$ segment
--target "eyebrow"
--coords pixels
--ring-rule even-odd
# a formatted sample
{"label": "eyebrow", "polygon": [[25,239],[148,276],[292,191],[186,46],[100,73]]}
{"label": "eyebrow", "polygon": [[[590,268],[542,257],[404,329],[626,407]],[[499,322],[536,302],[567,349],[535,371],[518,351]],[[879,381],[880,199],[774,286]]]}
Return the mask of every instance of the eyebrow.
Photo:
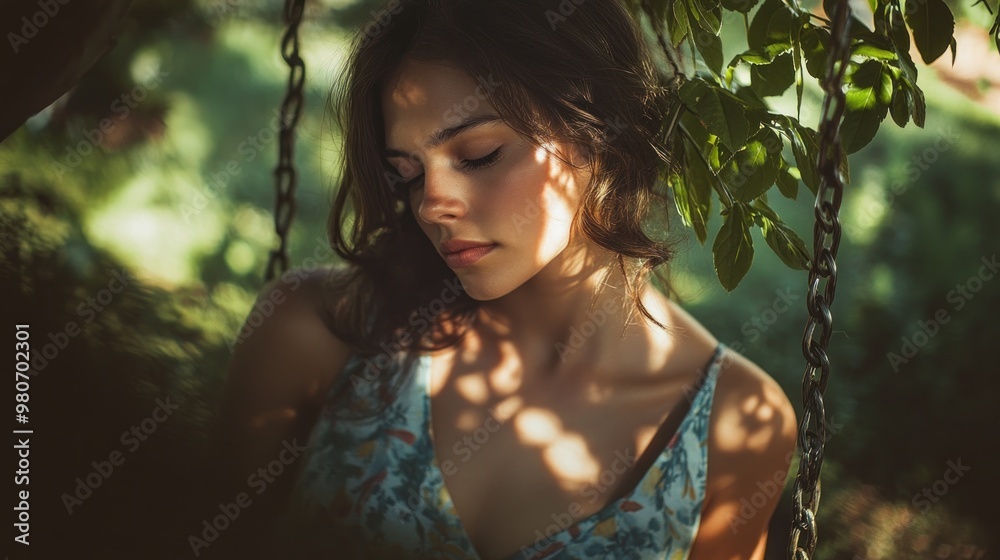
{"label": "eyebrow", "polygon": [[[428,148],[434,148],[444,143],[462,133],[470,129],[490,123],[501,121],[499,116],[491,114],[468,117],[455,126],[445,129],[440,130],[430,135],[425,145]],[[385,152],[385,157],[409,157],[409,154],[403,151],[389,148]]]}

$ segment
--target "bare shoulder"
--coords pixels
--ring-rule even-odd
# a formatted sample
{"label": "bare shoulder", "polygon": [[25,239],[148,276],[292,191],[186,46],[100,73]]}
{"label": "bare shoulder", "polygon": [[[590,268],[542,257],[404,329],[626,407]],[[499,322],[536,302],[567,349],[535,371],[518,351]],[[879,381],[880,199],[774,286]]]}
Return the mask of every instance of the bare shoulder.
{"label": "bare shoulder", "polygon": [[794,408],[781,386],[759,366],[734,350],[727,348],[720,370],[715,391],[712,415],[713,419],[708,449],[719,455],[717,463],[737,453],[767,456],[794,445],[796,434],[796,418]]}
{"label": "bare shoulder", "polygon": [[783,490],[796,443],[797,425],[795,410],[781,386],[759,366],[732,349],[727,349],[717,380],[709,426],[708,449],[708,474],[701,522],[692,557],[763,559],[768,524]]}
{"label": "bare shoulder", "polygon": [[222,557],[259,558],[263,553],[268,527],[287,500],[296,476],[290,475],[268,478],[266,488],[249,486],[258,474],[270,472],[276,463],[296,473],[303,463],[302,456],[327,389],[349,359],[350,349],[327,328],[323,313],[324,303],[341,295],[329,293],[327,281],[331,274],[342,274],[345,270],[325,268],[314,270],[292,270],[269,282],[259,290],[255,303],[247,312],[246,320],[230,344],[231,353],[221,400],[219,417],[213,435],[213,484],[217,492],[217,500],[229,499],[254,489],[253,506],[241,514],[240,523],[227,532],[232,555]]}
{"label": "bare shoulder", "polygon": [[338,296],[329,294],[327,282],[331,274],[343,274],[345,269],[322,268],[313,270],[292,270],[266,284],[260,291],[241,328],[231,343],[231,354],[222,398],[220,426],[225,435],[224,439],[234,457],[238,457],[236,469],[253,469],[255,464],[266,464],[285,442],[306,437],[328,388],[349,359],[351,349],[327,328],[324,316],[325,303]]}
{"label": "bare shoulder", "polygon": [[350,349],[327,328],[325,313],[328,308],[327,303],[338,296],[330,293],[327,282],[332,275],[343,274],[344,269],[323,268],[311,270],[293,270],[268,282],[260,291],[232,345],[233,351],[228,380],[245,389],[261,392],[260,396],[271,400],[291,402],[315,395],[346,362]]}

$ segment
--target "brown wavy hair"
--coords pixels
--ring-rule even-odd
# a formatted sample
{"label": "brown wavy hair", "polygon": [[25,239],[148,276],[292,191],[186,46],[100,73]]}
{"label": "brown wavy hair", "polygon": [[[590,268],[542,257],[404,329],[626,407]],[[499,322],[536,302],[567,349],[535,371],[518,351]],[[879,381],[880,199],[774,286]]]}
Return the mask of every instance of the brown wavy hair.
{"label": "brown wavy hair", "polygon": [[[584,147],[592,175],[573,225],[595,243],[617,255],[617,267],[624,276],[632,307],[661,327],[640,302],[640,285],[652,275],[660,288],[671,294],[668,280],[653,270],[673,258],[672,245],[650,238],[643,225],[666,234],[667,198],[662,177],[672,163],[668,115],[677,115],[678,103],[673,79],[658,72],[637,21],[619,0],[390,0],[354,38],[344,76],[331,92],[331,102],[343,139],[342,170],[327,228],[331,246],[349,265],[327,283],[329,292],[341,295],[328,308],[330,330],[364,356],[399,349],[412,353],[452,346],[466,333],[479,304],[463,291],[449,304],[441,299],[442,290],[459,282],[415,221],[404,183],[386,160],[381,94],[397,73],[405,57],[451,65],[492,84],[483,94],[506,124],[537,146],[553,141]],[[430,305],[433,315],[420,311]]]}

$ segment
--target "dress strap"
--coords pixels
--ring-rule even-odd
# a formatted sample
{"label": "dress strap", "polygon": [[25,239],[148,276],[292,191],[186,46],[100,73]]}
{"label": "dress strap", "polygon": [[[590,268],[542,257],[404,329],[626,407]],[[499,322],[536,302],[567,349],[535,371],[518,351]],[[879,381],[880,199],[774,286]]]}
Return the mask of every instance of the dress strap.
{"label": "dress strap", "polygon": [[669,442],[677,433],[681,423],[688,413],[693,402],[707,378],[724,351],[724,345],[719,343],[710,360],[700,372],[698,379],[693,386],[685,389],[683,398],[675,405],[657,431],[642,455],[636,461],[632,469],[626,476],[617,495],[612,498],[617,499],[631,492],[667,446]]}

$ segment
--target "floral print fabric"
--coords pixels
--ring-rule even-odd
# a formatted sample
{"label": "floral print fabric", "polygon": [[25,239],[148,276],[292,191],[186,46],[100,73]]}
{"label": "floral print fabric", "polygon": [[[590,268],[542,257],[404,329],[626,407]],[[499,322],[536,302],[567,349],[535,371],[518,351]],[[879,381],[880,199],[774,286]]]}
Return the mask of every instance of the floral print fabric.
{"label": "floral print fabric", "polygon": [[[388,390],[362,375],[366,367],[376,367],[354,354],[341,377],[355,386],[344,392],[348,399],[328,399],[310,436],[298,479],[276,534],[283,556],[301,558],[479,559],[448,494],[429,434],[429,356],[423,355],[409,362],[392,363],[402,374],[408,366],[411,374],[401,377],[396,398],[390,399]],[[578,558],[651,559],[686,560],[699,526],[706,481],[708,427],[714,392],[725,346],[720,343],[687,413],[670,442],[631,492],[594,514],[574,522],[557,533],[550,531],[544,540],[510,555],[507,560],[562,560]],[[363,411],[380,401],[388,405],[376,417],[357,419],[338,413]]]}

